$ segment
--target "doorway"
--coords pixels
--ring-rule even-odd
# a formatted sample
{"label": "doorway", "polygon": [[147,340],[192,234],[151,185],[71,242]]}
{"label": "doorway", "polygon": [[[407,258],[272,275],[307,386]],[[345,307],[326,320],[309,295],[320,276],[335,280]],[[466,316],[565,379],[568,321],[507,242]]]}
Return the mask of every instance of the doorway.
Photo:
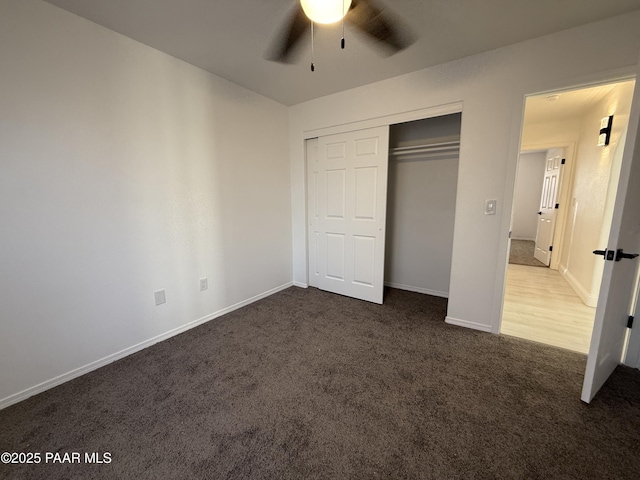
{"label": "doorway", "polygon": [[462,113],[445,115],[390,125],[389,175],[387,205],[387,220],[385,270],[385,286],[446,298],[449,294],[457,189],[459,154]]}
{"label": "doorway", "polygon": [[[531,191],[538,191],[538,202],[542,196],[544,173],[542,169],[555,149],[563,148],[564,170],[558,193],[559,201],[554,204],[556,225],[549,242],[549,266],[530,266],[510,262],[507,271],[501,328],[501,333],[584,353],[588,353],[603,269],[602,259],[591,252],[605,244],[610,227],[634,85],[633,79],[596,86],[530,96],[526,100],[512,216],[512,247],[526,231],[525,240],[533,241],[531,225],[538,220],[541,202],[532,209]],[[614,116],[608,145],[597,146],[601,120]],[[524,209],[517,202],[529,195],[529,206]]]}

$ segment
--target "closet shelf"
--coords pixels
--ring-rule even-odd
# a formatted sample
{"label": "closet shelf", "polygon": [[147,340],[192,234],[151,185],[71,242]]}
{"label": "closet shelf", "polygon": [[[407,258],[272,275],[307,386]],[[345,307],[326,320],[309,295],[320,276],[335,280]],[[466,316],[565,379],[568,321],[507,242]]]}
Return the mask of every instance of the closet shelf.
{"label": "closet shelf", "polygon": [[392,148],[389,151],[389,155],[397,160],[405,160],[421,158],[440,157],[458,156],[460,143],[459,141],[448,142]]}

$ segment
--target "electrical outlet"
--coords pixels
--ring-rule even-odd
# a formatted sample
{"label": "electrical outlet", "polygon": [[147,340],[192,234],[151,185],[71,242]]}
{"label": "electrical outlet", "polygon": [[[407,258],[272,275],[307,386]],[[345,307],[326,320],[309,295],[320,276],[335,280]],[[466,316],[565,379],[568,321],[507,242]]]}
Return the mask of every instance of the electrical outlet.
{"label": "electrical outlet", "polygon": [[166,297],[165,290],[163,289],[158,291],[154,292],[155,301],[155,305],[160,305],[166,303]]}
{"label": "electrical outlet", "polygon": [[208,288],[208,281],[207,277],[204,277],[200,279],[200,290],[203,291],[207,290]]}

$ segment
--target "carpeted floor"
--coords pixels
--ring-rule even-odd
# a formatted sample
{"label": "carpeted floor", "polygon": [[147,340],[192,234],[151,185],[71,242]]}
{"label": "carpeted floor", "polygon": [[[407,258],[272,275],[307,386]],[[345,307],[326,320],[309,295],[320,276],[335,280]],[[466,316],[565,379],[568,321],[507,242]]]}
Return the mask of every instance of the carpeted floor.
{"label": "carpeted floor", "polygon": [[511,240],[511,243],[509,259],[509,263],[522,265],[542,267],[546,267],[546,265],[538,260],[534,257],[535,245],[535,241],[523,240]]}
{"label": "carpeted floor", "polygon": [[517,339],[445,325],[446,299],[389,289],[383,307],[319,291],[294,287],[175,337],[0,412],[0,451],[21,452],[93,453],[110,454],[111,463],[0,465],[0,478],[19,479],[489,479],[640,479],[640,371],[620,367],[590,406],[579,401],[585,356]]}

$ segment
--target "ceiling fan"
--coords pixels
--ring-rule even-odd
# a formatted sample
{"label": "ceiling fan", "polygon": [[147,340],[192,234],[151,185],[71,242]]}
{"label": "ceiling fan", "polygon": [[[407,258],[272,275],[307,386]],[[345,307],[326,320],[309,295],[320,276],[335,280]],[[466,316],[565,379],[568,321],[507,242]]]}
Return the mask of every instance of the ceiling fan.
{"label": "ceiling fan", "polygon": [[[383,48],[387,54],[392,55],[410,46],[415,39],[408,26],[384,7],[379,6],[371,0],[296,0],[296,3],[267,56],[269,60],[284,63],[293,63],[296,51],[305,38],[311,34],[313,51],[313,32],[315,24],[328,24],[343,21],[343,31],[341,41],[341,48],[345,49],[344,27],[345,23],[354,27]],[[312,53],[311,71],[314,71],[313,57]]]}

